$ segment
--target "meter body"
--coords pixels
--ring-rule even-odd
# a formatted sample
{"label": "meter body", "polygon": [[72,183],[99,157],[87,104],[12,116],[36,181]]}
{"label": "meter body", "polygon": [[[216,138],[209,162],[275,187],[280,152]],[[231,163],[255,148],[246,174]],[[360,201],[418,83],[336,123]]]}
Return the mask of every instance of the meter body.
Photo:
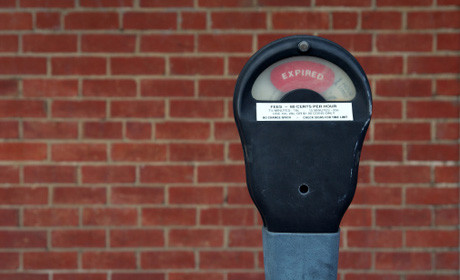
{"label": "meter body", "polygon": [[360,153],[371,116],[372,107],[371,92],[365,73],[354,57],[340,46],[323,38],[311,36],[292,36],[275,41],[258,51],[247,63],[238,77],[234,97],[234,113],[244,152],[248,190],[263,219],[264,255],[267,280],[332,279],[336,278],[339,232],[339,224],[354,195],[356,187]]}

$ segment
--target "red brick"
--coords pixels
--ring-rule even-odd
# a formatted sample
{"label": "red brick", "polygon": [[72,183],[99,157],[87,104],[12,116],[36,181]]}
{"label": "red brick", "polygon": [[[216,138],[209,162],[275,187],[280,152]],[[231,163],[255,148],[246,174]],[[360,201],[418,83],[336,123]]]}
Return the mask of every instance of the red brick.
{"label": "red brick", "polygon": [[226,7],[248,7],[253,6],[253,1],[249,0],[199,0],[199,6],[204,7],[219,7],[217,8]]}
{"label": "red brick", "polygon": [[21,0],[20,2],[20,6],[23,7],[44,8],[71,8],[75,6],[74,1],[75,0],[48,0],[44,1],[36,0]]}
{"label": "red brick", "polygon": [[427,97],[432,95],[431,84],[431,80],[425,79],[387,79],[383,80],[376,80],[376,89],[377,95],[387,97]]}
{"label": "red brick", "polygon": [[47,244],[47,240],[46,231],[20,231],[6,230],[2,230],[0,233],[0,248],[46,248]]}
{"label": "red brick", "polygon": [[119,29],[119,24],[118,13],[112,12],[71,12],[66,15],[64,19],[65,25],[65,29],[76,30],[96,30]]}
{"label": "red brick", "polygon": [[214,127],[215,125],[215,138],[218,140],[237,140],[239,139],[239,135],[237,129],[237,128],[234,122],[215,122]]}
{"label": "red brick", "polygon": [[13,79],[8,79],[6,80],[0,80],[0,96],[6,97],[7,96],[17,97],[18,95],[18,81]]}
{"label": "red brick", "polygon": [[77,143],[75,144],[54,144],[51,146],[52,160],[57,161],[107,161],[107,148],[106,144],[91,144]]}
{"label": "red brick", "polygon": [[80,0],[80,5],[83,7],[132,7],[134,2],[134,0],[119,0],[115,1],[111,0],[96,0],[98,1],[90,0]]}
{"label": "red brick", "polygon": [[242,145],[239,143],[233,143],[228,145],[228,153],[227,157],[229,160],[240,161],[244,160],[243,151]]}
{"label": "red brick", "polygon": [[54,248],[86,248],[105,247],[106,241],[105,230],[84,230],[76,229],[74,230],[55,230],[51,232],[52,243],[51,243]]}
{"label": "red brick", "polygon": [[82,35],[81,42],[81,50],[84,52],[112,52],[121,53],[134,52],[135,48],[135,43],[136,37],[133,35],[106,34],[90,34],[88,35]]}
{"label": "red brick", "polygon": [[82,179],[83,183],[133,183],[135,180],[135,176],[136,168],[133,166],[82,166]]}
{"label": "red brick", "polygon": [[460,39],[457,33],[445,33],[443,34],[438,34],[437,37],[437,50],[451,50],[455,51],[456,50],[460,50]]}
{"label": "red brick", "polygon": [[408,101],[407,104],[407,116],[410,118],[458,118],[459,114],[459,103],[454,101]]}
{"label": "red brick", "polygon": [[78,94],[78,80],[48,79],[27,79],[23,81],[23,95],[27,97],[76,97]]}
{"label": "red brick", "polygon": [[165,73],[165,62],[164,58],[160,57],[112,57],[111,60],[111,70],[112,74],[117,75],[161,75]]}
{"label": "red brick", "polygon": [[106,74],[106,58],[100,57],[54,57],[51,59],[52,69],[52,74],[55,75],[102,75]]}
{"label": "red brick", "polygon": [[232,183],[245,182],[245,171],[243,165],[203,165],[198,167],[198,182],[225,182]]}
{"label": "red brick", "polygon": [[184,75],[219,75],[223,74],[224,63],[222,57],[171,57],[170,62],[171,74]]}
{"label": "red brick", "polygon": [[373,102],[373,117],[377,119],[398,119],[402,118],[402,103],[399,101],[386,101],[378,100]]}
{"label": "red brick", "polygon": [[376,166],[374,169],[374,173],[375,181],[381,183],[430,183],[430,168],[427,166]]}
{"label": "red brick", "polygon": [[220,100],[172,100],[170,102],[170,117],[187,118],[219,118],[223,117],[223,102]]}
{"label": "red brick", "polygon": [[230,230],[229,235],[229,247],[262,247],[262,234],[261,230],[259,228],[255,229],[234,229]]}
{"label": "red brick", "polygon": [[222,144],[176,144],[173,143],[169,145],[170,161],[223,161],[224,147]]}
{"label": "red brick", "polygon": [[160,161],[166,161],[167,151],[167,146],[162,144],[153,144],[151,143],[145,144],[120,143],[118,144],[111,144],[111,152],[112,160],[117,161],[135,161],[139,162]]}
{"label": "red brick", "polygon": [[193,52],[194,48],[194,35],[187,35],[165,34],[160,35],[156,34],[154,35],[145,35],[141,36],[140,49],[143,52],[169,52],[167,53],[177,52],[181,53],[186,52]]}
{"label": "red brick", "polygon": [[342,220],[341,225],[342,226],[350,227],[371,226],[372,224],[372,211],[369,209],[359,209],[353,208],[347,210]]}
{"label": "red brick", "polygon": [[27,269],[77,269],[77,252],[25,252],[23,257],[24,259],[24,268]]}
{"label": "red brick", "polygon": [[49,278],[48,274],[40,273],[21,273],[15,272],[17,273],[4,273],[0,274],[0,275],[2,278],[2,280],[48,280]]}
{"label": "red brick", "polygon": [[[42,74],[46,74],[47,70],[47,63],[46,58],[42,57],[0,57],[0,75],[25,75]],[[2,16],[0,13],[0,19]]]}
{"label": "red brick", "polygon": [[106,101],[91,101],[87,100],[83,101],[63,101],[55,100],[52,105],[52,113],[53,117],[70,118],[104,118],[106,115]]}
{"label": "red brick", "polygon": [[77,52],[77,35],[63,34],[56,35],[54,34],[28,34],[22,36],[23,52],[48,52],[52,53],[57,52]]}
{"label": "red brick", "polygon": [[47,149],[46,144],[42,143],[15,143],[9,142],[11,143],[0,143],[0,161],[16,161],[39,160],[45,160],[47,157]]}
{"label": "red brick", "polygon": [[431,6],[433,0],[377,0],[377,6],[388,7],[400,7],[405,6],[409,7],[420,6]]}
{"label": "red brick", "polygon": [[22,100],[0,100],[0,117],[15,118],[13,117],[22,118],[38,118],[46,116],[47,108],[46,103],[42,101],[26,100],[28,101]]}
{"label": "red brick", "polygon": [[86,187],[55,187],[53,193],[53,204],[70,204],[74,205],[87,204],[106,204],[106,188],[100,187],[99,188],[95,187],[88,188]]}
{"label": "red brick", "polygon": [[[130,280],[134,279],[139,280],[164,280],[165,278],[165,274],[163,273],[113,273],[112,276],[111,280]],[[106,278],[102,279],[105,280],[105,279]]]}
{"label": "red brick", "polygon": [[200,272],[196,273],[187,272],[187,273],[174,272],[169,274],[169,280],[200,280],[204,279],[209,280],[223,280],[224,278],[224,274],[220,273],[202,272],[201,274]]}
{"label": "red brick", "polygon": [[236,34],[204,34],[198,36],[198,51],[203,52],[252,52],[252,35]]}
{"label": "red brick", "polygon": [[19,166],[15,165],[16,166],[2,166],[0,170],[0,183],[19,183]]}
{"label": "red brick", "polygon": [[0,35],[0,52],[17,52],[18,50],[18,36],[16,35]]}
{"label": "red brick", "polygon": [[41,208],[30,208],[24,209],[23,218],[23,222],[24,226],[42,227],[57,226],[78,226],[79,220],[79,216],[78,209],[52,208],[45,209]]}
{"label": "red brick", "polygon": [[160,30],[177,29],[177,14],[175,13],[151,12],[153,13],[141,12],[126,12],[123,16],[123,24],[125,29],[148,30]]}
{"label": "red brick", "polygon": [[454,5],[458,6],[460,4],[458,0],[438,0],[437,2],[438,6],[445,5]]}
{"label": "red brick", "polygon": [[61,14],[56,12],[37,12],[36,15],[36,27],[39,29],[46,29],[57,30],[61,29]]}
{"label": "red brick", "polygon": [[174,247],[222,247],[224,238],[224,233],[222,229],[171,229],[169,233],[169,246]]}
{"label": "red brick", "polygon": [[408,275],[406,279],[409,280],[456,280],[458,279],[458,275],[421,275],[415,274],[417,275]]}
{"label": "red brick", "polygon": [[386,56],[382,57],[374,56],[362,56],[357,58],[368,75],[373,74],[402,74],[403,68],[403,61],[402,57],[398,56]]}
{"label": "red brick", "polygon": [[30,13],[18,12],[3,12],[5,13],[0,13],[0,30],[31,30],[33,25],[32,18],[32,14]]}
{"label": "red brick", "polygon": [[376,269],[387,270],[431,270],[431,258],[430,253],[420,252],[376,252]]}
{"label": "red brick", "polygon": [[179,165],[165,165],[161,166],[145,166],[141,167],[140,173],[141,179],[140,177],[141,182],[158,183],[189,183],[193,181],[193,166]]}
{"label": "red brick", "polygon": [[84,225],[95,226],[133,226],[137,225],[137,209],[131,208],[120,208],[122,209],[114,208],[86,208],[83,212],[82,220]]}
{"label": "red brick", "polygon": [[402,15],[400,12],[386,11],[366,11],[362,13],[362,28],[366,30],[367,29],[380,29],[378,30],[386,29],[390,29],[394,30],[396,29],[400,29],[402,25]]}
{"label": "red brick", "polygon": [[214,12],[211,14],[212,28],[215,29],[262,29],[266,28],[266,17],[265,13],[259,12]]}
{"label": "red brick", "polygon": [[[15,227],[19,225],[19,210],[11,209],[0,209],[0,226],[4,227],[8,226],[12,226]],[[0,252],[0,268],[2,268],[2,256]]]}
{"label": "red brick", "polygon": [[140,0],[140,6],[143,7],[194,7],[193,0],[170,0],[166,2],[162,0]]}
{"label": "red brick", "polygon": [[146,79],[141,81],[141,96],[164,97],[194,97],[194,84],[193,80],[186,80],[164,79],[159,80],[151,79]]}
{"label": "red brick", "polygon": [[203,122],[166,122],[164,123],[157,123],[156,126],[156,135],[155,135],[157,139],[171,139],[194,140],[204,140],[209,139],[210,133],[210,124]]}
{"label": "red brick", "polygon": [[200,213],[200,225],[221,225],[244,226],[249,226],[254,225],[254,212],[252,208],[211,208],[207,209],[202,209]]}
{"label": "red brick", "polygon": [[122,118],[160,118],[164,117],[165,112],[164,111],[164,101],[158,100],[152,101],[111,101],[111,117]]}
{"label": "red brick", "polygon": [[339,270],[348,269],[370,269],[372,264],[372,257],[371,253],[365,252],[348,252],[340,251],[339,260]]}
{"label": "red brick", "polygon": [[48,189],[44,187],[7,187],[5,188],[0,188],[0,203],[3,205],[33,205],[48,204]]}
{"label": "red brick", "polygon": [[460,28],[460,11],[431,11],[427,12],[423,11],[417,11],[415,12],[408,12],[407,17],[407,29],[430,29],[453,28]]}
{"label": "red brick", "polygon": [[83,252],[82,255],[82,264],[83,268],[90,269],[136,269],[136,256],[134,252]]}
{"label": "red brick", "polygon": [[374,124],[374,139],[377,140],[405,141],[422,140],[431,140],[431,128],[429,123],[408,123],[410,122],[403,123],[399,122],[397,123],[380,123]]}
{"label": "red brick", "polygon": [[217,252],[207,251],[203,252],[203,250],[200,254],[200,269],[249,269],[254,268],[255,264],[253,252],[240,251],[236,252],[222,251]]}
{"label": "red brick", "polygon": [[351,0],[344,2],[340,0],[316,0],[316,6],[335,6],[344,7],[342,6],[351,7],[369,7],[371,4],[371,0]]}
{"label": "red brick", "polygon": [[436,209],[435,212],[435,224],[438,226],[455,226],[459,224],[460,218],[459,209],[457,208],[449,208],[445,209]]}
{"label": "red brick", "polygon": [[188,186],[184,187],[169,187],[169,204],[202,204],[206,205],[217,204],[223,204],[223,188],[219,187],[201,187],[197,188],[192,186]]}
{"label": "red brick", "polygon": [[19,255],[18,253],[6,252],[4,253],[0,253],[0,269],[5,270],[15,270],[19,268]]}
{"label": "red brick", "polygon": [[286,29],[290,30],[295,29],[329,29],[329,14],[325,12],[273,12],[272,19],[273,29]]}
{"label": "red brick", "polygon": [[152,126],[150,123],[132,122],[127,122],[126,125],[126,137],[129,139],[138,140],[147,139],[151,139],[152,135]]}
{"label": "red brick", "polygon": [[332,12],[333,22],[333,29],[356,29],[358,24],[358,13],[350,12],[334,12],[333,14]]}
{"label": "red brick", "polygon": [[164,201],[164,188],[148,187],[112,187],[111,192],[111,204],[130,204],[134,205],[143,204],[162,204]]}
{"label": "red brick", "polygon": [[252,205],[252,201],[247,188],[246,186],[241,186],[243,187],[228,187],[227,190],[227,203],[231,205],[239,204],[246,205]]}
{"label": "red brick", "polygon": [[147,226],[159,226],[174,225],[191,226],[196,224],[196,209],[190,208],[143,208],[142,211],[142,225]]}
{"label": "red brick", "polygon": [[429,34],[381,34],[377,36],[377,48],[379,51],[390,52],[411,51],[409,52],[421,51],[419,52],[428,51],[432,51],[432,46],[433,36]]}
{"label": "red brick", "polygon": [[24,166],[24,181],[28,183],[76,183],[76,169],[74,166],[50,165],[44,165],[40,166]]}
{"label": "red brick", "polygon": [[248,61],[248,57],[229,57],[228,60],[228,70],[229,74],[238,75],[247,61]]}
{"label": "red brick", "polygon": [[199,96],[208,97],[230,97],[232,96],[236,81],[233,79],[228,80],[228,79],[206,79],[202,80],[199,80],[199,89],[198,87]]}
{"label": "red brick", "polygon": [[151,229],[153,230],[145,229],[123,229],[121,230],[111,230],[110,235],[110,246],[116,248],[139,247],[163,247],[165,242],[164,239],[164,234],[163,230],[159,229]]}
{"label": "red brick", "polygon": [[431,226],[431,211],[428,209],[376,209],[376,225],[379,226],[389,227],[394,226],[410,226],[414,227],[419,226]]}
{"label": "red brick", "polygon": [[106,274],[100,273],[60,273],[62,274],[57,273],[53,273],[53,279],[56,280],[106,280],[107,277]]}
{"label": "red brick", "polygon": [[350,230],[347,232],[348,244],[349,247],[366,248],[398,248],[402,246],[402,241],[403,236],[402,231],[394,230]]}
{"label": "red brick", "polygon": [[83,128],[84,138],[93,139],[122,139],[122,122],[85,122]]}
{"label": "red brick", "polygon": [[190,269],[195,267],[195,259],[193,251],[158,251],[154,252],[141,252],[141,267],[144,269],[184,269],[188,268]]}
{"label": "red brick", "polygon": [[207,23],[206,13],[204,12],[182,12],[181,15],[181,20],[182,18],[181,24],[181,28],[185,30],[201,30],[206,29]]}
{"label": "red brick", "polygon": [[457,252],[441,252],[435,254],[436,258],[435,265],[437,269],[454,269],[458,270],[460,265],[459,258],[459,253]]}
{"label": "red brick", "polygon": [[446,79],[438,79],[436,82],[436,86],[437,90],[436,94],[439,95],[448,95],[457,96],[460,92],[460,81],[457,79],[450,79],[452,80]]}
{"label": "red brick", "polygon": [[388,274],[382,274],[358,273],[347,273],[345,276],[345,280],[400,280],[400,275]]}
{"label": "red brick", "polygon": [[354,197],[353,202],[358,205],[400,205],[402,202],[402,192],[401,188],[397,188],[391,187],[392,188],[384,187],[366,187],[364,188],[358,188]]}
{"label": "red brick", "polygon": [[460,66],[460,58],[453,56],[412,56],[408,58],[407,66],[408,68],[408,73],[429,74],[451,73],[453,74],[457,73]]}
{"label": "red brick", "polygon": [[[246,273],[242,272],[244,273],[229,273],[228,276],[228,280],[264,280],[265,278],[264,273],[256,273],[258,272],[252,273]],[[261,266],[263,267],[262,260],[261,262]],[[279,1],[281,0],[277,0]]]}
{"label": "red brick", "polygon": [[327,33],[321,34],[320,32],[320,36],[333,41],[339,44],[345,48],[350,51],[372,51],[372,34],[357,34],[353,33],[347,34],[339,33],[335,34]]}
{"label": "red brick", "polygon": [[459,179],[460,175],[459,173],[460,167],[458,166],[436,166],[435,169],[435,182],[440,183],[458,183],[460,178]]}
{"label": "red brick", "polygon": [[5,8],[12,8],[16,7],[16,0],[3,0],[1,1],[0,2],[0,7]]}
{"label": "red brick", "polygon": [[408,188],[406,191],[406,204],[423,205],[451,205],[459,203],[459,190],[456,188]]}
{"label": "red brick", "polygon": [[122,79],[110,80],[106,79],[102,80],[83,80],[83,96],[102,97],[131,97],[136,96],[136,83],[134,80]]}
{"label": "red brick", "polygon": [[361,156],[362,161],[368,160],[379,161],[379,162],[384,161],[403,161],[403,152],[402,145],[375,144],[365,144]]}
{"label": "red brick", "polygon": [[424,145],[420,144],[417,145],[413,144],[408,146],[408,151],[407,149],[408,154],[407,156],[409,160],[428,161],[459,161],[459,149],[458,145],[452,144],[428,144]]}
{"label": "red brick", "polygon": [[1,122],[0,123],[0,138],[6,139],[19,138],[19,123],[16,121],[3,121]]}

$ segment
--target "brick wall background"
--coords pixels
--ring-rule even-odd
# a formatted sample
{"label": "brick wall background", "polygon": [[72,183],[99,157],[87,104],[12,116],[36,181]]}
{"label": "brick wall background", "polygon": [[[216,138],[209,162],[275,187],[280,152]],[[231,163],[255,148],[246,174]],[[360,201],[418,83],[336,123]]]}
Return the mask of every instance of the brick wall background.
{"label": "brick wall background", "polygon": [[315,34],[334,40],[356,55],[369,76],[373,90],[375,111],[362,156],[357,194],[342,224],[340,280],[459,280],[459,131],[460,13],[458,0],[70,0],[0,0],[0,174],[0,279],[13,280],[145,280],[264,280],[260,220],[246,191],[241,148],[232,116],[232,95],[236,77],[248,57],[260,47],[272,40],[290,34]]}

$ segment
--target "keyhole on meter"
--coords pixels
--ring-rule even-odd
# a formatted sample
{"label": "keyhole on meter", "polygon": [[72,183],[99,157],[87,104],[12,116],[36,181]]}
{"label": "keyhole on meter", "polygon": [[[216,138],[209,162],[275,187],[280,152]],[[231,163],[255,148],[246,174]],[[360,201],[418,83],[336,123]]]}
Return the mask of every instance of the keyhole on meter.
{"label": "keyhole on meter", "polygon": [[306,184],[302,184],[299,188],[299,192],[303,195],[306,195],[308,193],[309,189],[309,188]]}

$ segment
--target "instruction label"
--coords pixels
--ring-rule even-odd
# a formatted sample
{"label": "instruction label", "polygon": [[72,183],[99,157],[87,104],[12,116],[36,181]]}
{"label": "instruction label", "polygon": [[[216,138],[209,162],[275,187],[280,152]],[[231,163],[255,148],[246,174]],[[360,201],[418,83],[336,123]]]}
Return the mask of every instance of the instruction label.
{"label": "instruction label", "polygon": [[256,103],[256,109],[257,121],[353,121],[353,117],[352,102],[341,102],[339,103]]}

